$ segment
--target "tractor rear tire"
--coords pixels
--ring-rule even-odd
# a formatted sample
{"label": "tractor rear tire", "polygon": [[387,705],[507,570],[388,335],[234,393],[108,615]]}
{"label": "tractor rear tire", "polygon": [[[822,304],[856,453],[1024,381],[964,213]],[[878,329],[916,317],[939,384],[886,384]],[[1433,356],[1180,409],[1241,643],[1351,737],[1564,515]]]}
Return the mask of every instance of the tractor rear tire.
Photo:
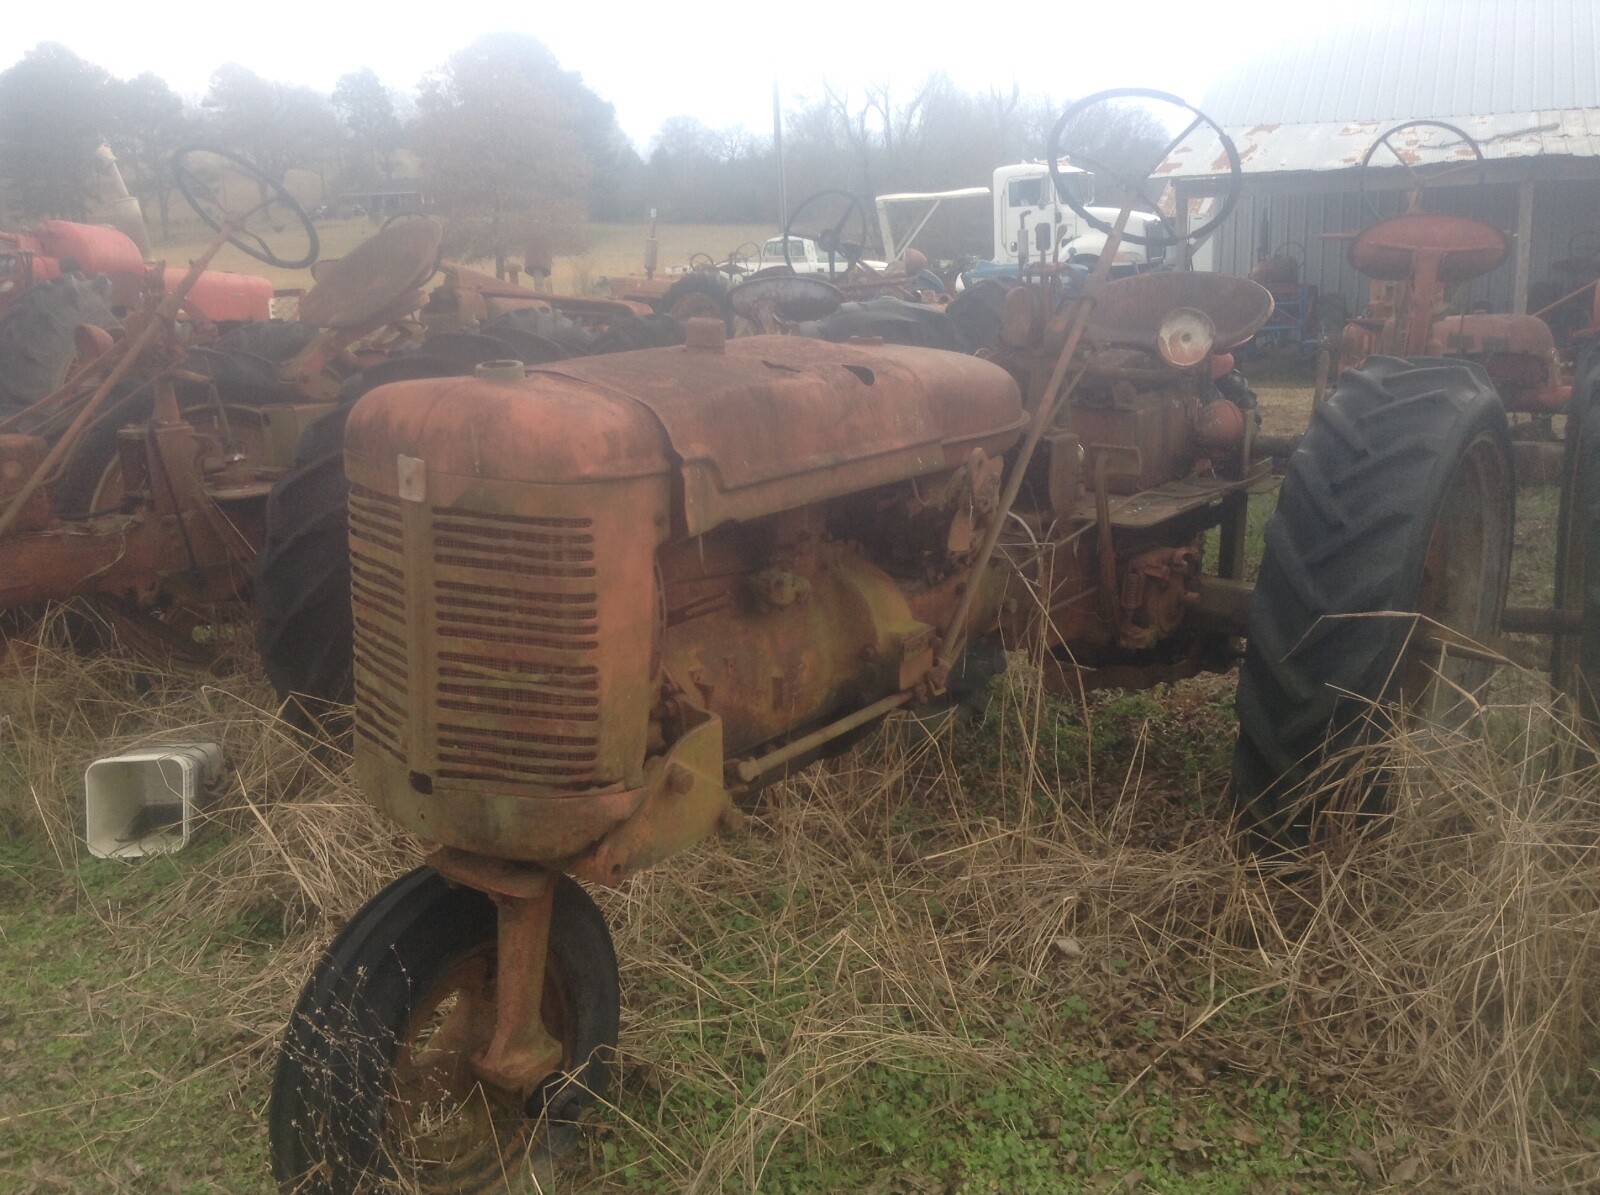
{"label": "tractor rear tire", "polygon": [[267,674],[294,725],[340,737],[349,722],[345,708],[354,696],[347,506],[349,487],[343,468],[345,429],[353,404],[370,389],[389,382],[454,375],[451,363],[418,353],[374,366],[345,380],[337,406],[305,428],[296,447],[294,468],[275,483],[265,511],[266,538],[256,561],[254,593],[258,613],[257,644]]}
{"label": "tractor rear tire", "polygon": [[[294,469],[275,484],[268,501],[266,540],[257,559],[255,595],[259,618],[257,642],[268,676],[280,698],[288,703],[289,721],[307,731],[319,725],[336,736],[342,732],[343,710],[354,698],[351,645],[353,639],[347,521],[348,482],[344,470],[341,425],[340,449]],[[347,408],[323,418],[348,417]]]}
{"label": "tractor rear tire", "polygon": [[734,328],[729,286],[718,277],[710,273],[696,271],[690,273],[675,281],[655,306],[658,313],[672,316],[681,322],[691,318],[721,318],[728,333],[732,334]]}
{"label": "tractor rear tire", "polygon": [[[1332,811],[1334,783],[1351,773],[1358,750],[1379,742],[1386,728],[1406,718],[1437,725],[1460,720],[1468,710],[1460,692],[1470,693],[1488,678],[1487,664],[1421,649],[1430,627],[1417,613],[1483,644],[1495,635],[1505,598],[1511,542],[1514,490],[1507,422],[1499,397],[1478,365],[1438,359],[1371,358],[1363,369],[1349,371],[1313,420],[1290,462],[1276,512],[1266,528],[1266,549],[1248,620],[1248,644],[1237,695],[1239,734],[1234,755],[1232,793],[1240,814],[1262,845],[1303,846],[1321,815]],[[1382,811],[1385,787],[1380,780],[1361,789],[1358,812],[1366,817]]]}
{"label": "tractor rear tire", "polygon": [[[104,279],[94,280],[68,275],[29,286],[0,315],[0,418],[11,415],[53,392],[62,384],[76,356],[75,328],[87,324],[115,331],[121,324],[109,307],[110,291]],[[20,430],[28,433],[34,429],[25,425]]]}
{"label": "tractor rear tire", "polygon": [[1600,342],[1592,342],[1581,356],[1567,418],[1564,467],[1555,570],[1554,606],[1582,611],[1579,632],[1554,636],[1550,671],[1553,687],[1570,699],[1581,728],[1592,744],[1600,746]]}

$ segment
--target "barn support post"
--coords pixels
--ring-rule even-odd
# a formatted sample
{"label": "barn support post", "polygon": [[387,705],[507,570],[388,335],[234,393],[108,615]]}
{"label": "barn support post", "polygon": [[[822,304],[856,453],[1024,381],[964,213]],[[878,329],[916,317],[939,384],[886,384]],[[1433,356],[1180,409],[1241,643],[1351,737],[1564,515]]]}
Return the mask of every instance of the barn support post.
{"label": "barn support post", "polygon": [[1513,292],[1513,314],[1523,315],[1527,313],[1532,245],[1534,194],[1534,181],[1529,180],[1518,183]]}
{"label": "barn support post", "polygon": [[1190,209],[1191,196],[1181,183],[1175,180],[1173,185],[1175,205],[1175,224],[1180,241],[1177,247],[1178,259],[1174,264],[1178,270],[1188,270],[1192,261],[1192,244],[1186,239],[1190,228]]}

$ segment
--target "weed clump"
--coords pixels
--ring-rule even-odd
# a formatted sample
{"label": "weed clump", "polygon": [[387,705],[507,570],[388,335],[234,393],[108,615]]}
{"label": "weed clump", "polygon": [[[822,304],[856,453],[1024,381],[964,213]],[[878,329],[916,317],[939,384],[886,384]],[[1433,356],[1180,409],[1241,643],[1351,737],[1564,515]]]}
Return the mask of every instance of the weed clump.
{"label": "weed clump", "polygon": [[[1243,852],[1224,789],[1233,726],[1228,678],[1065,704],[1042,695],[1038,670],[1019,664],[998,685],[984,718],[970,725],[900,719],[846,756],[783,781],[755,799],[741,828],[598,895],[616,940],[625,994],[620,1089],[593,1119],[561,1182],[587,1190],[964,1191],[1343,1189],[1405,1181],[1477,1191],[1583,1186],[1593,1176],[1600,869],[1595,763],[1547,700],[1484,708],[1462,732],[1403,729],[1338,772],[1384,776],[1392,812],[1368,827],[1331,812],[1316,850],[1265,861]],[[0,1096],[0,1125],[29,1125],[28,1152],[51,1151],[68,1178],[102,1175],[108,1140],[163,1175],[206,1153],[203,1123],[187,1139],[144,1132],[185,1091],[242,1125],[255,1170],[230,1176],[224,1190],[269,1191],[258,1126],[279,1033],[317,954],[357,905],[422,856],[363,802],[337,749],[311,746],[275,718],[270,694],[248,666],[216,677],[157,672],[117,655],[81,660],[50,624],[8,647],[0,680],[0,817],[12,839],[0,876],[13,909],[78,927],[116,965],[82,997],[121,1011],[97,1025],[128,1040],[139,1058],[81,1056],[77,1093],[50,1100],[56,1138],[26,1113],[27,1091]],[[126,745],[176,737],[221,740],[233,766],[199,846],[154,866],[85,862],[72,804],[86,760]],[[101,1092],[140,1067],[164,1082],[117,1096],[142,1116],[107,1127]],[[166,1049],[173,1023],[189,1026],[182,1046]],[[30,1160],[0,1151],[0,1175]],[[28,986],[0,966],[10,994]]]}

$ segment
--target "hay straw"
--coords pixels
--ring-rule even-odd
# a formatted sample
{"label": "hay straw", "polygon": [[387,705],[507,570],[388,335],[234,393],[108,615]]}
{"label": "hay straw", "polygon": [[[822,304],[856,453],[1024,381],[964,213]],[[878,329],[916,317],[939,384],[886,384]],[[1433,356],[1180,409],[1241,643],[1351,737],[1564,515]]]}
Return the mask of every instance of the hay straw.
{"label": "hay straw", "polygon": [[[1004,1074],[1036,1054],[1075,1051],[1102,1060],[1117,1081],[1109,1115],[1147,1075],[1200,1100],[1221,1071],[1282,1077],[1321,1099],[1369,1113],[1376,1171],[1459,1191],[1581,1187],[1600,1167],[1579,1096],[1592,1084],[1600,969],[1600,815],[1596,766],[1550,700],[1481,706],[1463,731],[1400,730],[1355,766],[1382,767],[1394,808],[1383,833],[1330,833],[1318,852],[1265,863],[1241,855],[1217,777],[1197,810],[1190,782],[1163,769],[1219,729],[1196,713],[1197,742],[1175,747],[1145,726],[1119,726],[1100,697],[1069,707],[1042,698],[1039,671],[1023,663],[1007,675],[981,728],[896,723],[851,754],[769,789],[742,828],[600,895],[624,969],[623,1084],[598,1122],[650,1145],[673,1190],[757,1189],[780,1145],[818,1156],[849,1146],[822,1135],[827,1106],[865,1068]],[[81,829],[65,802],[87,757],[150,739],[210,737],[223,741],[234,770],[208,831],[223,842],[148,908],[120,912],[152,951],[175,943],[183,929],[267,907],[281,915],[287,934],[271,968],[231,954],[191,965],[206,998],[183,1013],[212,1019],[239,1043],[218,1063],[235,1069],[240,1115],[259,1115],[277,1034],[317,952],[359,903],[420,856],[361,803],[340,757],[312,751],[274,719],[270,697],[247,669],[223,678],[165,677],[118,656],[84,663],[48,623],[9,648],[0,695],[7,782],[0,817],[74,871]],[[733,1103],[726,1117],[661,1121],[672,1091]],[[1214,710],[1232,681],[1197,681],[1172,692],[1172,709]],[[597,1147],[566,1177],[614,1189]],[[760,1059],[760,1078],[745,1088],[741,1067]]]}

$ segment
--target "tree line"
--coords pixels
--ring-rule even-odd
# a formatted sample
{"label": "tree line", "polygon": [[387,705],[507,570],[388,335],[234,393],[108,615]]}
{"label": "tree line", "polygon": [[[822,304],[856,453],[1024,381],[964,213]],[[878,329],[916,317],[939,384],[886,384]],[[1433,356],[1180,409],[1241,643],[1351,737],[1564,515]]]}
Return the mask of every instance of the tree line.
{"label": "tree line", "polygon": [[[102,140],[110,144],[147,219],[168,237],[169,155],[180,146],[202,141],[239,153],[276,182],[295,169],[317,172],[326,194],[359,194],[412,175],[446,226],[447,250],[481,256],[518,254],[535,241],[559,252],[581,248],[585,222],[637,222],[653,209],[670,222],[777,223],[779,168],[772,136],[739,127],[716,129],[687,114],[669,118],[643,154],[622,133],[613,108],[533,37],[505,32],[477,39],[423,79],[413,96],[387,88],[369,67],[350,72],[329,93],[268,79],[236,63],[217,68],[199,104],[186,103],[154,72],[123,80],[58,44],[41,44],[0,75],[0,216],[13,222],[48,217],[86,219],[93,194],[93,152]],[[1016,89],[968,92],[937,72],[913,86],[824,87],[784,116],[784,162],[790,206],[817,189],[837,188],[862,197],[903,190],[936,190],[987,183],[997,165],[1039,156],[1060,107]]]}

